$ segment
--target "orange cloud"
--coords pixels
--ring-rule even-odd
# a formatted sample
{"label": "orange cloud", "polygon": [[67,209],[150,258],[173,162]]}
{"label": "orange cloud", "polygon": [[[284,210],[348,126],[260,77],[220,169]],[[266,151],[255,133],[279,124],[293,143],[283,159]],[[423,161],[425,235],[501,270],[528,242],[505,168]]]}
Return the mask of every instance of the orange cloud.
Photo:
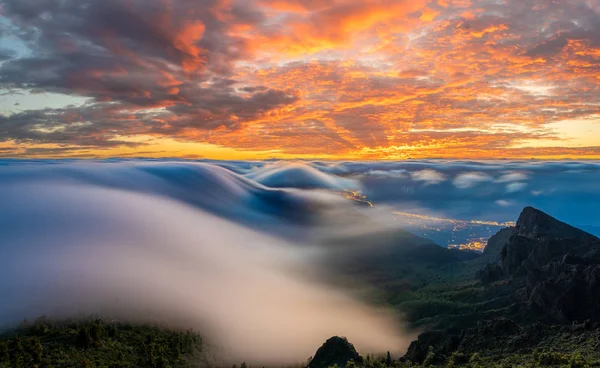
{"label": "orange cloud", "polygon": [[[501,6],[484,0],[258,0],[254,1],[202,0],[193,3],[179,0],[114,0],[109,2],[88,1],[95,17],[68,7],[61,10],[88,27],[55,23],[58,17],[12,17],[23,22],[15,27],[40,29],[41,37],[33,56],[7,62],[0,67],[0,82],[7,88],[28,88],[36,92],[53,91],[90,98],[85,106],[19,112],[1,117],[0,142],[15,142],[41,148],[54,144],[73,148],[70,152],[103,155],[120,150],[129,152],[153,142],[184,147],[219,147],[238,158],[268,155],[283,157],[307,156],[348,158],[465,157],[487,158],[502,157],[599,157],[600,137],[594,146],[576,146],[586,132],[574,129],[567,134],[555,126],[571,120],[600,121],[600,103],[597,98],[600,73],[600,20],[590,15],[597,10],[591,2],[548,1],[516,2]],[[9,1],[8,13],[21,10]],[[40,8],[40,15],[54,10]],[[26,149],[13,150],[26,156]]]}
{"label": "orange cloud", "polygon": [[202,54],[208,53],[196,44],[203,38],[205,30],[204,24],[200,23],[193,23],[182,27],[181,31],[176,34],[174,38],[174,44],[176,48],[190,56],[183,61],[183,68],[187,71],[192,71],[196,69],[206,61]]}

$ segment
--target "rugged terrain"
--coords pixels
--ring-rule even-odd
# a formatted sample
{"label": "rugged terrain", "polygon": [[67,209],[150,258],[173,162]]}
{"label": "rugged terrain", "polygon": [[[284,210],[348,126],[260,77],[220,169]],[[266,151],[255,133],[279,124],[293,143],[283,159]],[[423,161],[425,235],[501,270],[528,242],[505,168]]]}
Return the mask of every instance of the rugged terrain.
{"label": "rugged terrain", "polygon": [[406,365],[475,366],[573,366],[600,365],[600,258],[600,239],[592,235],[568,225],[534,208],[528,207],[521,212],[515,227],[503,229],[491,238],[483,255],[474,259],[443,262],[424,260],[418,263],[413,256],[410,262],[398,263],[395,267],[379,270],[379,276],[371,281],[384,290],[389,302],[403,312],[412,327],[424,331],[398,362]]}

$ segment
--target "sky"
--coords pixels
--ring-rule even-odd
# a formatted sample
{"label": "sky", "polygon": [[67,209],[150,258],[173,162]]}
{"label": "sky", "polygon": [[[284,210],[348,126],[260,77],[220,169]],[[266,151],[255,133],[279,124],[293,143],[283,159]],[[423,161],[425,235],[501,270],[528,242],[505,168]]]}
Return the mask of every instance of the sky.
{"label": "sky", "polygon": [[600,159],[600,0],[115,0],[0,0],[0,157],[171,157],[225,159],[307,158],[361,160],[428,158]]}

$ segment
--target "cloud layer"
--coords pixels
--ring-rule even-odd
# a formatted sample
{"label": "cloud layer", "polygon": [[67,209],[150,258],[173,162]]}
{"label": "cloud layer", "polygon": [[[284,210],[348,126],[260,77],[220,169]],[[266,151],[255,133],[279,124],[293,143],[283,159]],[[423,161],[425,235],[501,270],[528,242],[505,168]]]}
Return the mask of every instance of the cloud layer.
{"label": "cloud layer", "polygon": [[[227,147],[251,157],[250,151],[280,157],[299,155],[368,158],[443,157],[600,157],[597,122],[599,117],[600,8],[595,0],[580,1],[404,0],[316,1],[242,0],[65,0],[1,0],[4,14],[0,35],[8,46],[0,52],[0,87],[7,93],[49,93],[87,98],[86,103],[57,107],[22,108],[2,106],[0,126],[0,147],[8,149],[3,155],[150,155],[181,154],[182,144],[200,142],[216,147]],[[193,146],[191,152],[200,154],[202,146]]]}
{"label": "cloud layer", "polygon": [[[411,339],[402,335],[400,322],[390,310],[371,306],[355,297],[353,291],[332,286],[329,272],[322,267],[323,253],[314,250],[302,234],[310,233],[310,226],[293,220],[300,215],[309,215],[319,206],[342,207],[335,217],[340,231],[340,218],[352,211],[350,202],[326,195],[316,196],[296,190],[284,192],[263,187],[215,165],[143,163],[10,163],[1,164],[0,195],[4,210],[0,214],[0,293],[5,300],[0,307],[0,326],[12,326],[25,319],[33,319],[43,315],[69,318],[94,314],[196,329],[218,350],[210,352],[223,361],[218,366],[243,361],[274,366],[296,364],[311,356],[324,340],[334,335],[348,336],[363,354],[390,350],[401,354]],[[297,217],[289,216],[292,208]]]}
{"label": "cloud layer", "polygon": [[[0,306],[0,326],[45,314],[55,316],[96,313],[163,322],[199,329],[222,349],[217,355],[236,361],[247,360],[275,365],[296,363],[307,358],[330,335],[346,335],[363,353],[405,350],[409,339],[402,335],[401,325],[388,311],[370,306],[353,297],[354,292],[331,285],[336,269],[327,264],[328,251],[339,251],[347,257],[359,257],[363,249],[375,250],[365,234],[406,225],[421,235],[431,236],[439,245],[457,244],[473,238],[482,242],[504,225],[496,222],[513,221],[524,206],[531,205],[598,235],[600,224],[597,183],[600,179],[600,163],[593,161],[480,161],[412,160],[397,162],[222,162],[199,162],[162,160],[54,161],[0,160],[0,198],[4,211],[0,212],[0,293],[7,301]],[[337,242],[344,249],[326,247],[338,238],[367,239],[365,244]]]}

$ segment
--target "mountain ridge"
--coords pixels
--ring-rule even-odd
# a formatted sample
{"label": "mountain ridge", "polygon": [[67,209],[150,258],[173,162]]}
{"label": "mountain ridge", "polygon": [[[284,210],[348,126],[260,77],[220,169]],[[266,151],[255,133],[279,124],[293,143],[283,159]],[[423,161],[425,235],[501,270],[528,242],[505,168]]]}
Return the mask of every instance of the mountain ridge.
{"label": "mountain ridge", "polygon": [[598,238],[593,235],[559,220],[540,210],[530,206],[526,206],[521,212],[514,228],[517,235],[537,238],[546,237],[574,238],[578,237],[585,238]]}
{"label": "mountain ridge", "polygon": [[[428,329],[411,345],[404,359],[421,364],[427,358],[429,349],[433,348],[440,355],[447,357],[456,352],[466,353],[481,352],[491,356],[513,352],[531,352],[543,343],[552,344],[554,334],[564,336],[568,340],[582,331],[595,335],[600,329],[600,270],[600,238],[569,225],[533,207],[525,207],[521,213],[514,227],[503,229],[490,238],[482,259],[489,262],[475,274],[481,286],[480,300],[497,300],[488,307],[479,303],[463,318],[459,315],[438,318],[438,326],[447,325],[451,327]],[[504,289],[503,296],[498,293]]]}

